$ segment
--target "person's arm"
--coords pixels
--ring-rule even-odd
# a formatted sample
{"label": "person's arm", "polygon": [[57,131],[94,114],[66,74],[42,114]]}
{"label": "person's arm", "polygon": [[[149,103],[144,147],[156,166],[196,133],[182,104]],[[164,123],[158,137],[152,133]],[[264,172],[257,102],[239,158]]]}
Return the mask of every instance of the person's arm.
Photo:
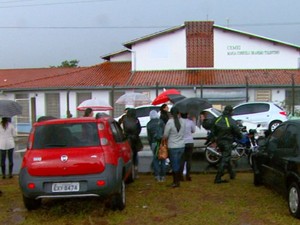
{"label": "person's arm", "polygon": [[192,119],[190,123],[191,123],[191,132],[194,133],[195,133],[196,129],[196,125],[194,121]]}

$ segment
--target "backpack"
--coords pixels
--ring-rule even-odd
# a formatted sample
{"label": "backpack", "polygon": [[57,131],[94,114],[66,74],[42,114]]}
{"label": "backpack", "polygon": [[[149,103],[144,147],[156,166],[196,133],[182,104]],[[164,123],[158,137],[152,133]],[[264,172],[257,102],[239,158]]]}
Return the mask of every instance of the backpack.
{"label": "backpack", "polygon": [[157,124],[156,131],[154,137],[154,138],[156,141],[160,141],[162,139],[164,132],[164,124],[163,120],[159,119]]}
{"label": "backpack", "polygon": [[125,117],[123,121],[123,125],[125,134],[130,135],[139,135],[140,130],[139,127],[139,123],[137,119],[133,118]]}

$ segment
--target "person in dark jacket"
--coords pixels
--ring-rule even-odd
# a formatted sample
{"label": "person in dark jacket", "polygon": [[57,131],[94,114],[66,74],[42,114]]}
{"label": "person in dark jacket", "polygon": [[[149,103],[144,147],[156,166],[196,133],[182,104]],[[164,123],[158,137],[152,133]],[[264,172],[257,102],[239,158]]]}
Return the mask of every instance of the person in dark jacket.
{"label": "person in dark jacket", "polygon": [[167,104],[163,104],[162,106],[161,104],[160,111],[160,119],[163,120],[164,123],[166,124],[168,121],[170,117],[169,108]]}
{"label": "person in dark jacket", "polygon": [[158,114],[156,110],[151,110],[149,116],[150,116],[150,120],[147,124],[147,136],[149,144],[153,153],[153,162],[152,160],[155,179],[159,182],[161,182],[165,181],[166,171],[165,159],[158,159],[157,153],[161,140],[162,139],[165,125],[163,121],[160,119]]}
{"label": "person in dark jacket", "polygon": [[231,118],[233,107],[229,105],[225,107],[222,115],[217,118],[214,123],[212,129],[213,134],[217,144],[222,153],[221,159],[218,168],[214,183],[223,183],[228,181],[220,179],[224,174],[225,167],[227,169],[231,179],[235,179],[235,172],[234,172],[230,161],[231,157],[232,145],[235,139],[241,139],[242,135],[238,126],[235,120]]}
{"label": "person in dark jacket", "polygon": [[132,150],[133,154],[133,163],[135,167],[135,171],[137,174],[138,164],[138,152],[142,150],[143,146],[143,145],[139,136],[139,135],[141,131],[141,125],[139,120],[136,115],[136,109],[132,108],[131,108],[127,111],[126,115],[123,120],[123,127],[124,133],[128,140]]}

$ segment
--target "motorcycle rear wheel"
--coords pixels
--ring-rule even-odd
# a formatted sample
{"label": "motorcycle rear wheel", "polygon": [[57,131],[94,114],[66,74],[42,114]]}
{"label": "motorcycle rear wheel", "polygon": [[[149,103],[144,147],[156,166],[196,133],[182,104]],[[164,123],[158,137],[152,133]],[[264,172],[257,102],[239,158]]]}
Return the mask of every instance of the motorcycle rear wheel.
{"label": "motorcycle rear wheel", "polygon": [[[220,156],[212,152],[217,151],[218,151],[217,149],[211,146],[207,146],[205,150],[205,157],[207,161],[210,165],[214,165],[218,164],[221,158]],[[211,147],[212,151],[210,149]]]}

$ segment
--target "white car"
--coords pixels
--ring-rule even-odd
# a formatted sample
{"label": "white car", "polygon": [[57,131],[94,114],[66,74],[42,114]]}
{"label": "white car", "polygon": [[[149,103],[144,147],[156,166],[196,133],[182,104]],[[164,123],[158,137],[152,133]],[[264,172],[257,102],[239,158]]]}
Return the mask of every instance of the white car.
{"label": "white car", "polygon": [[233,114],[232,118],[236,120],[241,120],[244,122],[252,122],[258,124],[260,124],[260,129],[268,130],[269,131],[273,131],[277,126],[283,122],[288,120],[286,111],[285,110],[276,104],[271,102],[246,102],[233,107]]}
{"label": "white car", "polygon": [[[140,135],[141,138],[147,138],[147,131],[146,126],[147,124],[150,120],[149,114],[151,110],[156,110],[159,114],[160,108],[159,104],[158,106],[151,105],[142,105],[144,106],[139,106],[135,108],[136,110],[136,114],[140,122],[142,129]],[[207,130],[205,129],[200,125],[196,127],[196,131],[193,135],[194,139],[194,148],[199,149],[205,148],[205,144],[207,136]],[[203,110],[208,112],[207,115],[208,118],[213,118],[217,117],[222,114],[221,113],[221,112],[214,108],[211,108]],[[117,121],[124,115],[118,116],[120,117],[115,118],[116,122]],[[173,106],[169,106],[170,108]]]}
{"label": "white car", "polygon": [[[136,115],[138,118],[140,122],[142,129],[140,135],[140,137],[147,137],[147,131],[146,127],[148,122],[150,121],[150,116],[149,118],[150,111],[155,110],[159,113],[160,109],[160,106],[158,105],[144,105],[136,107],[135,106],[136,111]],[[125,114],[122,114],[122,115],[114,119],[117,121],[119,121],[119,119]]]}
{"label": "white car", "polygon": [[[142,105],[144,106],[139,106],[135,108],[136,110],[136,114],[140,122],[142,129],[140,135],[140,136],[146,143],[148,142],[144,140],[147,138],[147,130],[146,126],[147,124],[150,120],[149,114],[151,110],[156,110],[159,114],[160,110],[160,106],[159,105],[153,106],[155,105]],[[208,131],[202,127],[202,125],[198,123],[196,127],[196,130],[194,134],[193,132],[194,144],[194,150],[199,151],[204,151],[207,138],[207,135]],[[208,113],[206,115],[208,119],[213,119],[221,115],[222,113],[218,110],[214,108],[209,108],[204,110],[204,111]],[[251,129],[258,129],[257,124],[249,121],[241,121],[242,125],[246,127],[248,131]],[[122,115],[114,119],[117,121],[124,115],[122,113]],[[169,106],[170,109],[173,106]]]}

